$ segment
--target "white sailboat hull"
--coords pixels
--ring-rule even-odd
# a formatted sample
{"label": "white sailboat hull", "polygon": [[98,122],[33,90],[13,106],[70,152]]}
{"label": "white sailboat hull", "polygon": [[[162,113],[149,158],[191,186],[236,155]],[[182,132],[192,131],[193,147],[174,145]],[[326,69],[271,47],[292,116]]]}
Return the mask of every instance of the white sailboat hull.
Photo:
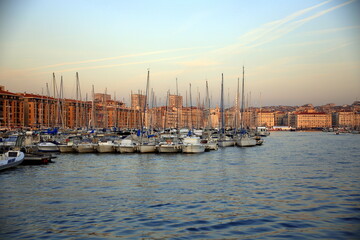
{"label": "white sailboat hull", "polygon": [[174,153],[181,152],[182,148],[181,145],[177,144],[176,145],[174,144],[165,144],[163,145],[159,145],[158,150],[159,153]]}
{"label": "white sailboat hull", "polygon": [[76,144],[78,145],[74,145],[75,150],[80,153],[89,153],[96,152],[96,149],[93,144]]}
{"label": "white sailboat hull", "polygon": [[116,147],[117,152],[124,153],[134,153],[135,151],[135,146],[120,146],[122,145]]}
{"label": "white sailboat hull", "polygon": [[138,151],[141,153],[152,153],[156,152],[156,146],[154,145],[139,145],[138,147]]}
{"label": "white sailboat hull", "polygon": [[205,145],[201,144],[184,144],[182,147],[182,152],[185,153],[200,153],[205,152]]}
{"label": "white sailboat hull", "polygon": [[246,137],[243,137],[239,138],[236,142],[237,146],[242,147],[249,147],[256,146],[257,144],[256,140],[254,138]]}
{"label": "white sailboat hull", "polygon": [[219,146],[222,147],[228,147],[235,146],[235,141],[233,140],[219,140],[218,143]]}
{"label": "white sailboat hull", "polygon": [[110,153],[115,152],[115,150],[114,145],[110,144],[98,144],[98,146],[96,148],[97,152],[102,153]]}
{"label": "white sailboat hull", "polygon": [[75,152],[75,148],[74,150],[73,145],[58,145],[60,152],[63,153]]}
{"label": "white sailboat hull", "polygon": [[209,142],[211,143],[206,143],[205,145],[205,149],[208,150],[218,150],[218,144],[214,142]]}

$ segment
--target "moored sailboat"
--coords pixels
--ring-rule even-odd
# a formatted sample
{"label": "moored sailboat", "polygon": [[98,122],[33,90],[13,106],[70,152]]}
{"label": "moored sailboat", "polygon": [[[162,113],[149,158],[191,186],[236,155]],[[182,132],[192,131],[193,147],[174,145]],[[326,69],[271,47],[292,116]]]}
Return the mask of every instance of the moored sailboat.
{"label": "moored sailboat", "polygon": [[192,136],[188,136],[183,139],[182,152],[185,153],[200,153],[205,152],[205,145],[203,144],[201,144],[200,139],[199,137]]}
{"label": "moored sailboat", "polygon": [[242,94],[241,113],[241,131],[239,135],[237,136],[236,145],[240,147],[250,147],[255,146],[257,145],[257,141],[252,137],[250,137],[246,130],[244,128],[244,87],[244,68],[243,66],[243,70],[242,89]]}

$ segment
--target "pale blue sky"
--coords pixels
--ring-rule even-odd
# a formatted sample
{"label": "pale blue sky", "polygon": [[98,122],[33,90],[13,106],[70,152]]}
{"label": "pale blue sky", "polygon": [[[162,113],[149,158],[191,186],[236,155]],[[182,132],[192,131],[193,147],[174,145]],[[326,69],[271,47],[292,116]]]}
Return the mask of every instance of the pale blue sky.
{"label": "pale blue sky", "polygon": [[96,92],[116,93],[117,98],[128,100],[130,92],[145,88],[147,68],[151,71],[150,82],[158,97],[164,99],[167,91],[175,92],[175,79],[178,78],[180,94],[184,96],[191,82],[194,96],[199,89],[201,96],[205,96],[205,80],[209,81],[213,104],[217,103],[220,92],[221,73],[224,73],[226,94],[232,100],[235,95],[237,77],[242,77],[242,65],[245,65],[246,93],[251,92],[252,105],[258,105],[260,92],[262,96],[262,105],[302,105],[308,103],[319,105],[328,103],[349,104],[360,97],[360,32],[359,1],[309,1],[179,1],[110,1],[4,0],[0,4],[0,84],[15,92],[46,93],[46,83],[52,83],[52,71],[56,74],[58,84],[63,75],[66,97],[75,98],[75,73],[79,72],[82,94],[90,94],[93,83]]}

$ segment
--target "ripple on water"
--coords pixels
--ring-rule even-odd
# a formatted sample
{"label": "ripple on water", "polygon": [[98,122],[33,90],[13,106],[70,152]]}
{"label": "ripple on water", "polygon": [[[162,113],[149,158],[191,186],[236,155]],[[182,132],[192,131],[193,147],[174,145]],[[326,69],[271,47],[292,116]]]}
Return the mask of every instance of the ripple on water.
{"label": "ripple on water", "polygon": [[302,239],[360,239],[360,233],[360,167],[357,135],[345,135],[340,137],[323,133],[284,133],[272,133],[263,146],[245,149],[234,147],[197,155],[167,154],[59,154],[55,164],[43,166],[22,166],[0,174],[1,239],[114,239],[118,238],[139,239],[265,239],[271,238]]}

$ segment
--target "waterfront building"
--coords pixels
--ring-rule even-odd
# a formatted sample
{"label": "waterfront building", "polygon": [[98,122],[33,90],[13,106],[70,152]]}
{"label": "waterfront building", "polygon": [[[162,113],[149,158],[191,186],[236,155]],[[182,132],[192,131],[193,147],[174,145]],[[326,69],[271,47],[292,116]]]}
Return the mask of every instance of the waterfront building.
{"label": "waterfront building", "polygon": [[[247,128],[252,128],[256,126],[256,111],[249,110],[245,110],[242,115],[244,119],[243,124],[244,126],[242,127]],[[241,122],[241,117],[240,120]]]}
{"label": "waterfront building", "polygon": [[180,127],[182,128],[186,127],[187,128],[203,128],[204,126],[204,120],[203,109],[195,107],[183,107],[180,113]]}
{"label": "waterfront building", "polygon": [[256,126],[260,126],[273,127],[275,124],[275,114],[274,112],[266,111],[258,111],[260,112],[256,112],[256,120],[255,124]]}
{"label": "waterfront building", "polygon": [[237,108],[234,107],[230,108],[224,109],[224,118],[225,126],[223,127],[227,128],[231,128],[235,127],[235,123],[236,109]]}
{"label": "waterfront building", "polygon": [[360,130],[360,112],[356,112],[355,115],[355,124],[354,129]]}
{"label": "waterfront building", "polygon": [[25,93],[17,94],[22,97],[23,103],[23,112],[24,126],[36,128],[48,127],[57,125],[59,120],[59,114],[57,100],[51,97],[34,94]]}
{"label": "waterfront building", "polygon": [[[204,125],[206,126],[210,126],[210,128],[218,128],[220,123],[220,109],[219,107],[215,107],[217,108],[210,109],[210,116],[205,118],[205,122]],[[209,120],[210,122],[210,123],[208,122]]]}
{"label": "waterfront building", "polygon": [[277,126],[288,126],[288,123],[285,121],[286,113],[281,111],[276,111],[274,114],[274,125]]}
{"label": "waterfront building", "polygon": [[[106,128],[114,127],[123,128],[138,128],[142,126],[154,128],[208,128],[219,128],[221,114],[219,107],[208,109],[199,106],[183,107],[182,96],[174,95],[169,95],[167,106],[149,108],[144,112],[145,94],[131,94],[131,107],[126,107],[123,102],[112,100],[110,95],[100,93],[96,94],[94,101],[88,101],[69,99],[63,99],[28,93],[14,93],[7,91],[0,85],[0,128],[18,128],[22,127],[41,128],[57,127],[68,128],[83,128],[87,127]],[[264,107],[261,112],[259,108],[247,108],[242,115],[245,128],[253,128],[257,126],[289,126],[300,129],[308,129],[333,127],[360,128],[360,102],[356,101],[351,105],[336,106],[332,104],[316,107],[309,104],[299,107],[282,106]],[[225,127],[234,128],[236,121],[240,127],[240,116],[236,117],[236,106],[225,109]]]}
{"label": "waterfront building", "polygon": [[294,119],[290,126],[294,127],[298,129],[310,129],[327,128],[332,127],[332,123],[331,114],[329,114],[322,112],[316,112],[313,110],[306,110],[308,111],[300,112],[296,112],[292,115]]}
{"label": "waterfront building", "polygon": [[0,86],[0,127],[3,128],[13,128],[20,127],[24,126],[23,109],[24,109],[23,104],[23,100],[20,95],[5,90],[4,86]]}
{"label": "waterfront building", "polygon": [[351,111],[344,111],[346,110],[338,112],[333,113],[333,125],[334,127],[347,128],[359,128],[359,117],[360,113]]}
{"label": "waterfront building", "polygon": [[143,110],[144,108],[144,107],[146,96],[142,94],[131,94],[131,108],[134,109],[139,110]]}
{"label": "waterfront building", "polygon": [[179,95],[171,95],[170,93],[169,98],[169,107],[181,108],[183,105],[183,97]]}

